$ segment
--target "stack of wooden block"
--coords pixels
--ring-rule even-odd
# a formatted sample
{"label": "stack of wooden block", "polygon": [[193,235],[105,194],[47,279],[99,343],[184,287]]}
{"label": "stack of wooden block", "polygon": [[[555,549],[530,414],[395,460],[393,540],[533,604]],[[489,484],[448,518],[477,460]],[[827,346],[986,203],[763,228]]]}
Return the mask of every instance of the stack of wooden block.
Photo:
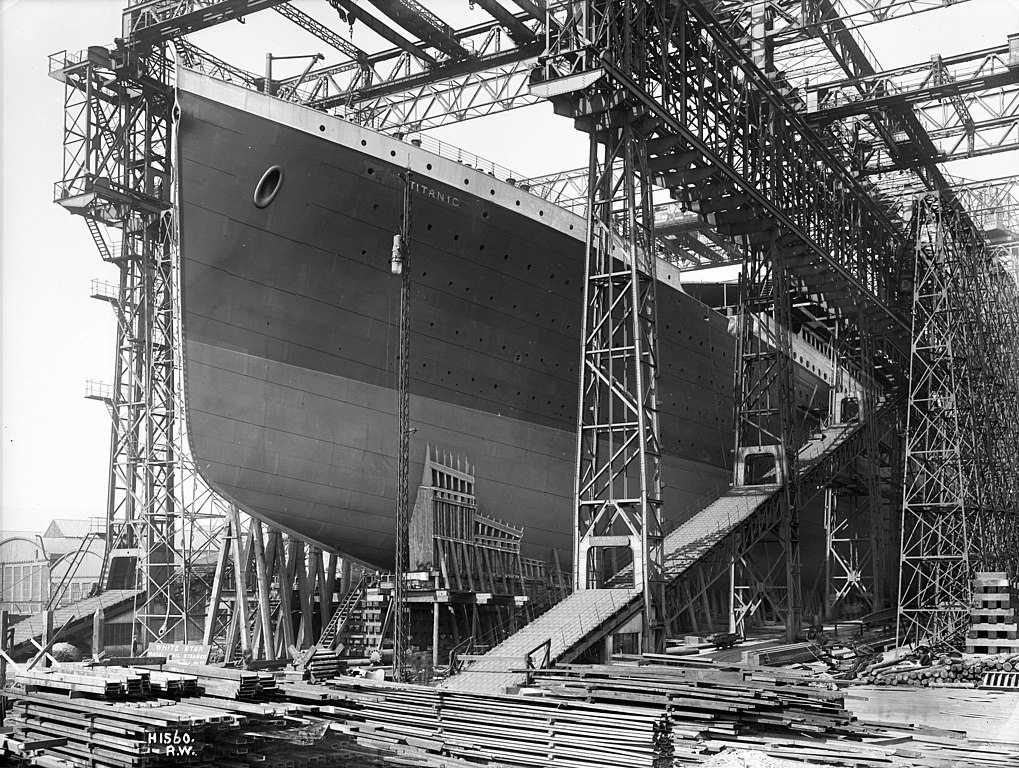
{"label": "stack of wooden block", "polygon": [[1019,633],[1017,627],[1016,611],[1012,603],[1009,582],[1004,572],[981,572],[974,575],[973,603],[971,607],[971,624],[966,643],[966,652],[984,654],[1019,653]]}

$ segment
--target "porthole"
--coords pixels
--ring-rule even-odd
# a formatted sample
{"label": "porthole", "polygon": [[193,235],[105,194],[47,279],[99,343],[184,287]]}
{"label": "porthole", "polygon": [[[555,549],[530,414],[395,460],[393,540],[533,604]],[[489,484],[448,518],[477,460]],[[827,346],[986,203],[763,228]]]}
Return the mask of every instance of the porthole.
{"label": "porthole", "polygon": [[254,204],[259,208],[264,208],[273,202],[282,184],[283,176],[283,168],[277,164],[267,169],[256,186],[253,197]]}

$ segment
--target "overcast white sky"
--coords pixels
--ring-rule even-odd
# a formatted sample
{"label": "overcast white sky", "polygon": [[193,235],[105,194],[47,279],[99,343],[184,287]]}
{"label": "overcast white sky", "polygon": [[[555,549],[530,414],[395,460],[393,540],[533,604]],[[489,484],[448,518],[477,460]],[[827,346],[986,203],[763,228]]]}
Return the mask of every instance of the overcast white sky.
{"label": "overcast white sky", "polygon": [[[0,530],[42,530],[52,517],[104,515],[109,455],[110,420],[103,404],[83,398],[85,379],[113,380],[115,324],[110,306],[89,297],[90,279],[97,277],[116,282],[116,270],[101,261],[83,222],[52,203],[52,184],[62,176],[63,85],[47,77],[48,54],[106,44],[119,34],[123,0],[2,0],[0,19],[0,61],[2,121],[0,125],[0,307],[0,418],[2,425]],[[883,68],[925,60],[933,53],[951,55],[1004,43],[1009,32],[1019,32],[1018,0],[971,0],[956,6],[867,28],[865,35]],[[529,176],[574,167],[586,162],[586,139],[544,105],[445,128],[435,135]],[[330,51],[295,28],[281,35],[290,25],[272,11],[255,14],[244,26],[232,23],[194,37],[195,42],[231,62],[260,72],[267,49],[280,56]],[[950,172],[972,178],[990,178],[1019,173],[1018,153],[953,164]],[[480,8],[470,12],[467,0],[427,0],[424,4],[457,27],[485,19]],[[325,0],[303,0],[297,4],[326,22],[332,17]],[[372,50],[371,33],[359,26],[353,41]]]}

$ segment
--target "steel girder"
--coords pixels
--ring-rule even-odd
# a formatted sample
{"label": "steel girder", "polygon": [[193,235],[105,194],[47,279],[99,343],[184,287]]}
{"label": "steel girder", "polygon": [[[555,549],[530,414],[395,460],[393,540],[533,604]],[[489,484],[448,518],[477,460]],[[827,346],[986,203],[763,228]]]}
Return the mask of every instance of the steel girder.
{"label": "steel girder", "polygon": [[966,107],[957,100],[960,95],[987,91],[1019,82],[1019,34],[1003,45],[946,58],[936,55],[926,62],[833,82],[813,84],[806,87],[807,112],[809,120],[819,123],[897,106],[920,104],[949,99],[965,121]]}
{"label": "steel girder", "polygon": [[766,540],[776,538],[783,518],[782,505],[776,494],[764,503],[745,521],[728,533],[691,567],[670,578],[666,591],[666,619],[670,633],[674,635],[682,632],[682,618],[690,615],[692,625],[697,626],[699,606],[710,589],[724,578],[730,578],[732,567]]}
{"label": "steel girder", "polygon": [[[456,78],[436,82],[430,77],[421,77],[416,83],[409,78],[401,81],[397,92],[375,96],[376,89],[367,87],[352,95],[345,113],[351,120],[383,130],[406,133],[428,130],[439,126],[531,105],[540,101],[528,92],[528,77],[535,59],[524,59],[490,68],[483,72],[471,72]],[[329,103],[323,98],[320,103]]]}
{"label": "steel girder", "polygon": [[[903,321],[895,307],[896,288],[890,279],[902,235],[834,155],[817,139],[778,89],[698,3],[682,3],[643,41],[650,61],[650,78],[638,87],[627,71],[596,51],[572,15],[559,19],[563,30],[544,62],[543,81],[534,87],[550,93],[582,76],[600,74],[662,121],[658,133],[663,145],[674,138],[670,153],[678,165],[659,181],[681,197],[727,186],[745,199],[737,211],[747,227],[749,219],[778,232],[783,246],[823,263],[831,285],[884,312],[891,322],[904,329]],[[769,112],[775,114],[775,123],[764,128],[761,115]],[[584,52],[578,56],[568,55],[573,50]]]}
{"label": "steel girder", "polygon": [[[873,610],[881,609],[889,598],[886,590],[889,546],[889,534],[895,514],[894,457],[898,455],[901,397],[882,409],[882,420],[868,418],[881,406],[876,382],[866,380],[860,389],[848,391],[838,380],[842,366],[838,364],[840,356],[858,354],[861,369],[867,367],[873,359],[870,336],[862,319],[859,346],[854,350],[851,344],[833,345],[833,367],[836,377],[829,414],[835,423],[852,417],[845,410],[846,397],[856,400],[864,422],[862,428],[863,449],[859,457],[842,467],[832,464],[829,472],[816,478],[824,484],[810,489],[811,494],[823,491],[826,539],[825,604],[827,615],[833,615],[839,603],[854,593]],[[808,489],[802,489],[802,496],[807,497]]]}
{"label": "steel girder", "polygon": [[422,41],[435,48],[451,58],[464,58],[470,56],[470,52],[460,44],[450,26],[415,0],[370,0],[371,4],[380,10],[398,24],[416,36]]}
{"label": "steel girder", "polygon": [[368,54],[293,5],[289,2],[282,2],[272,8],[278,13],[328,44],[332,47],[348,56],[352,61],[361,62],[366,60]]}
{"label": "steel girder", "polygon": [[966,106],[971,119],[964,121],[959,118],[957,109],[953,106],[935,105],[918,109],[917,116],[926,129],[930,142],[943,142],[940,147],[933,144],[928,149],[914,148],[897,158],[889,157],[884,150],[878,149],[868,156],[864,173],[872,176],[904,169],[917,169],[955,160],[986,156],[1016,149],[1019,145],[1019,89],[1009,89],[990,94],[979,94],[966,99]]}
{"label": "steel girder", "polygon": [[[727,238],[699,220],[696,215],[685,212],[682,203],[656,203],[654,210],[656,225],[656,237],[662,257],[683,269],[694,269],[742,263],[742,247],[731,238]],[[577,168],[521,180],[530,190],[555,204],[582,215],[586,209],[587,197],[587,168]],[[672,226],[680,216],[691,216],[698,221],[696,227],[682,232]],[[621,172],[617,166],[613,173]]]}
{"label": "steel girder", "polygon": [[130,4],[124,9],[122,20],[122,37],[129,44],[157,44],[232,20],[242,18],[248,14],[278,5],[286,0],[142,0]]}

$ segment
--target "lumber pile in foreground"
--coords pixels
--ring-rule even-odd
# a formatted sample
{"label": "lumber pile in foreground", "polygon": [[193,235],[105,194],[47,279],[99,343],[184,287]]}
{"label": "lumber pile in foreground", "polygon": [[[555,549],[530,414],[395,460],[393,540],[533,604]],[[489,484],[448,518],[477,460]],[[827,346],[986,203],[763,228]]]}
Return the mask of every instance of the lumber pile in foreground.
{"label": "lumber pile in foreground", "polygon": [[[387,766],[411,768],[409,764],[391,754],[389,760],[372,747],[361,745],[332,718],[319,715],[317,709],[280,694],[274,674],[210,666],[163,665],[154,669],[109,665],[67,664],[46,669],[14,670],[15,687],[3,693],[9,711],[0,734],[0,764],[63,768],[86,765],[95,768],[161,768],[186,764],[198,768],[259,766],[263,768],[310,768],[314,766]],[[321,688],[300,681],[285,684],[303,700],[329,693]]]}
{"label": "lumber pile in foreground", "polygon": [[845,709],[843,694],[809,676],[787,671],[696,663],[689,667],[657,665],[568,666],[534,673],[533,684],[516,695],[480,694],[347,678],[330,681],[326,687],[332,692],[329,705],[320,709],[344,723],[344,729],[361,743],[424,760],[439,760],[444,754],[489,765],[595,767],[699,764],[728,748],[753,749],[773,757],[837,766],[1007,766],[1019,762],[1019,750],[997,747],[985,749],[967,742],[962,733],[929,728],[862,724]]}
{"label": "lumber pile in foreground", "polygon": [[770,756],[832,766],[881,767],[1001,766],[1019,764],[1019,749],[981,749],[953,731],[860,723],[846,710],[842,693],[806,674],[774,669],[695,662],[645,663],[596,666],[580,665],[538,671],[519,695],[481,694],[347,677],[316,684],[261,672],[214,667],[66,665],[17,674],[17,689],[5,693],[11,713],[0,736],[0,757],[43,768],[89,765],[98,768],[161,768],[173,765],[280,768],[322,766],[468,768],[597,767],[644,768],[702,763],[728,748],[751,749]]}
{"label": "lumber pile in foreground", "polygon": [[989,656],[955,656],[941,655],[924,664],[915,660],[879,662],[871,665],[860,672],[856,681],[861,684],[880,685],[898,685],[924,687],[950,684],[979,685],[985,673],[1019,671],[1019,654],[1000,654]]}

